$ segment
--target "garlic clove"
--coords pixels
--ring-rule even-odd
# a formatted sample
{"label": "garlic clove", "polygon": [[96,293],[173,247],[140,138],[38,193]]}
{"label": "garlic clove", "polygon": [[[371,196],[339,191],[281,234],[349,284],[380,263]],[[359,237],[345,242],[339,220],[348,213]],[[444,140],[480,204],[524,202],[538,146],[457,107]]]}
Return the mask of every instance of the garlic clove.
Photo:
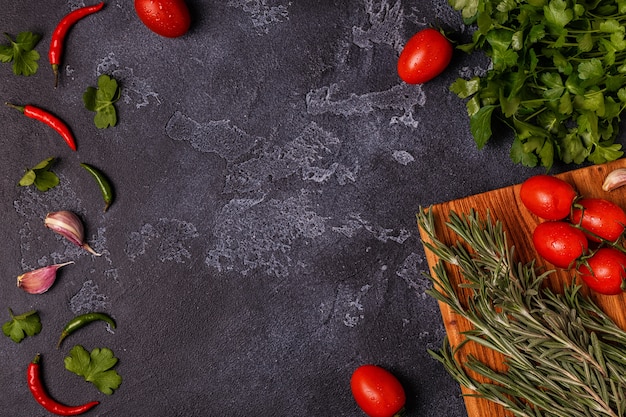
{"label": "garlic clove", "polygon": [[605,191],[612,191],[626,184],[626,168],[618,168],[608,173],[601,188]]}
{"label": "garlic clove", "polygon": [[51,265],[27,272],[17,277],[17,284],[18,288],[21,288],[28,293],[33,294],[40,294],[46,292],[54,283],[56,279],[58,269],[69,264],[74,264],[73,260],[68,262],[52,265]]}
{"label": "garlic clove", "polygon": [[622,186],[626,185],[626,168],[619,168],[610,172],[606,177],[602,186],[603,191],[611,191]]}
{"label": "garlic clove", "polygon": [[82,223],[77,215],[69,211],[58,211],[56,212],[48,213],[44,221],[45,226],[64,237],[77,246],[81,246],[84,238],[84,229]]}
{"label": "garlic clove", "polygon": [[101,254],[94,251],[84,240],[84,228],[81,220],[76,214],[70,211],[65,210],[48,213],[44,221],[45,226],[69,240],[72,243],[86,250],[96,256],[101,256]]}

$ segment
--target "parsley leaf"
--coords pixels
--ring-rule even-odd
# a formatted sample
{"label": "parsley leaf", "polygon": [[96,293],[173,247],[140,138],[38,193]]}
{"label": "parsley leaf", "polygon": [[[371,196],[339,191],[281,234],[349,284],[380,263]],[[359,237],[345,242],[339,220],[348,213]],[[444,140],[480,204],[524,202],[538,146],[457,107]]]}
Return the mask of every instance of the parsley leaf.
{"label": "parsley leaf", "polygon": [[34,184],[40,191],[44,192],[54,187],[59,184],[59,177],[53,172],[49,170],[55,161],[55,157],[49,157],[32,168],[27,169],[25,174],[20,180],[18,184],[20,186],[29,186]]}
{"label": "parsley leaf", "polygon": [[97,113],[94,117],[94,122],[97,128],[102,129],[106,128],[110,126],[115,126],[117,122],[117,112],[114,103],[118,101],[121,95],[121,91],[116,80],[103,73],[98,78],[98,88],[89,86],[83,95],[83,101],[87,109]]}
{"label": "parsley leaf", "polygon": [[4,335],[11,338],[14,342],[19,343],[27,336],[33,336],[37,334],[41,331],[42,327],[38,313],[34,310],[15,316],[13,312],[9,307],[9,313],[11,317],[11,320],[4,323],[2,327]]}
{"label": "parsley leaf", "polygon": [[103,394],[110,395],[119,387],[122,381],[121,377],[115,370],[111,369],[117,364],[118,360],[110,349],[106,348],[96,348],[89,352],[80,345],[76,345],[70,350],[70,354],[64,360],[65,368],[69,371],[85,378],[86,381],[93,383]]}
{"label": "parsley leaf", "polygon": [[479,0],[449,0],[449,3],[457,10],[461,10],[463,18],[468,20],[474,18],[479,6]]}
{"label": "parsley leaf", "polygon": [[484,106],[477,113],[471,116],[470,121],[470,128],[475,138],[478,149],[482,149],[492,135],[491,122],[492,113],[495,109],[495,106]]}
{"label": "parsley leaf", "polygon": [[471,96],[479,90],[480,86],[480,81],[478,77],[474,77],[473,79],[467,80],[460,78],[455,81],[450,87],[450,90],[456,94],[461,98],[466,98]]}
{"label": "parsley leaf", "polygon": [[0,45],[0,62],[7,63],[13,61],[12,68],[15,75],[29,76],[35,74],[38,69],[38,62],[40,55],[34,48],[41,38],[40,35],[29,32],[20,32],[14,42],[8,33],[4,33],[10,42],[10,45]]}
{"label": "parsley leaf", "polygon": [[573,10],[567,8],[567,4],[565,0],[551,0],[548,6],[544,6],[544,14],[546,22],[548,25],[553,27],[558,30],[564,28],[572,20],[574,15]]}

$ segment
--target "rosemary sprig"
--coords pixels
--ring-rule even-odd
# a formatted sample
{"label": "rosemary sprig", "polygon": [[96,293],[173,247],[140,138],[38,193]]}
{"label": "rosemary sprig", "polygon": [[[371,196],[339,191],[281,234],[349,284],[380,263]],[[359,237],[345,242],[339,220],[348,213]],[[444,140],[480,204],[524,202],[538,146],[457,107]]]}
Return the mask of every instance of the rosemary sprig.
{"label": "rosemary sprig", "polygon": [[[565,285],[562,293],[555,293],[542,284],[552,271],[540,273],[533,260],[525,264],[514,260],[514,247],[508,246],[506,233],[499,221],[492,221],[488,212],[484,220],[473,210],[462,216],[451,211],[447,225],[460,239],[449,246],[437,238],[432,211],[420,208],[416,218],[427,239],[423,242],[426,249],[433,252],[440,260],[429,276],[434,285],[429,294],[469,321],[473,328],[464,333],[466,343],[472,341],[500,353],[505,357],[506,371],[497,371],[470,355],[463,364],[455,353],[463,346],[451,346],[447,337],[440,351],[429,351],[446,369],[455,380],[472,391],[474,395],[499,404],[517,417],[584,417],[599,416],[626,417],[626,332],[620,328],[591,300],[580,293],[577,284]],[[470,297],[461,299],[458,290],[446,271],[445,263],[459,268],[464,283],[459,285],[469,290]],[[485,381],[472,377],[467,369],[484,377]]]}

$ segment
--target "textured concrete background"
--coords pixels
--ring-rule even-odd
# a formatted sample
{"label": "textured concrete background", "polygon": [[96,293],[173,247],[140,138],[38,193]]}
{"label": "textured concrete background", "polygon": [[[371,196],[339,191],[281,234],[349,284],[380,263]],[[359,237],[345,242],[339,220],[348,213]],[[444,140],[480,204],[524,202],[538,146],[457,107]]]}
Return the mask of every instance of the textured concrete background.
{"label": "textured concrete background", "polygon": [[[52,396],[71,405],[98,398],[101,403],[89,416],[362,416],[349,393],[349,376],[358,365],[375,362],[397,374],[408,394],[407,416],[461,417],[466,415],[459,388],[426,351],[440,347],[445,333],[436,303],[425,294],[429,282],[421,275],[427,268],[414,217],[419,207],[515,184],[534,172],[510,163],[507,137],[478,152],[470,134],[464,104],[447,89],[457,77],[482,73],[489,64],[481,57],[457,53],[444,75],[423,86],[407,86],[396,76],[395,63],[403,44],[412,34],[430,25],[440,26],[462,39],[470,33],[445,0],[295,0],[188,0],[193,16],[192,30],[183,38],[165,39],[147,30],[135,15],[132,0],[107,0],[104,10],[78,23],[69,34],[57,90],[46,58],[51,32],[63,15],[88,2],[78,0],[2,1],[0,30],[14,36],[23,30],[41,33],[39,71],[31,77],[13,76],[10,64],[0,64],[0,100],[44,107],[65,120],[75,133],[79,149],[74,154],[53,131],[7,107],[0,108],[2,154],[0,166],[1,253],[0,321],[8,320],[7,306],[17,313],[36,308],[42,317],[43,331],[19,344],[0,337],[0,416],[46,416],[26,387],[25,368],[37,351],[44,356],[44,378]],[[120,389],[108,397],[63,368],[63,359],[73,345],[111,348],[120,360],[117,369],[124,379]],[[102,73],[115,77],[122,86],[118,126],[98,131],[82,102],[82,94]],[[48,211],[75,210],[85,221],[88,242],[104,256],[92,257],[44,228],[43,219]],[[76,263],[61,270],[56,284],[44,295],[28,295],[15,287],[15,277],[28,269],[69,260]],[[62,179],[59,186],[45,193],[16,185],[24,170],[51,155],[59,159],[53,170]],[[54,347],[63,324],[76,314],[95,310],[108,312],[119,322],[115,331],[94,324],[69,337],[61,351]],[[117,200],[105,214],[99,192],[80,161],[100,167],[114,183]]]}

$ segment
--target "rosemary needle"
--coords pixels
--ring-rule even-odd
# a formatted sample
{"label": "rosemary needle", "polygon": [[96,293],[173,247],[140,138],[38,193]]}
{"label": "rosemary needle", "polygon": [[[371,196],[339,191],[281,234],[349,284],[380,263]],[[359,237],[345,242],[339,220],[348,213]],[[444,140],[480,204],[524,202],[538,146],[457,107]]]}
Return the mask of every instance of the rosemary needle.
{"label": "rosemary needle", "polygon": [[[597,416],[626,417],[626,334],[591,300],[581,294],[576,284],[566,285],[562,293],[554,293],[542,284],[551,272],[539,272],[532,261],[527,263],[515,262],[514,248],[508,246],[506,234],[500,222],[491,220],[488,213],[484,220],[473,210],[461,216],[451,211],[447,225],[460,239],[450,246],[437,239],[432,211],[420,208],[416,219],[425,236],[424,247],[440,259],[429,277],[435,286],[428,293],[471,323],[473,329],[464,333],[465,339],[501,353],[505,357],[506,371],[498,371],[470,355],[463,364],[455,354],[462,346],[451,346],[447,337],[441,350],[429,352],[459,384],[473,391],[475,395],[498,404],[517,417],[584,417]],[[470,297],[461,299],[445,268],[445,263],[458,267]],[[485,378],[480,380],[469,374],[468,369]]]}

